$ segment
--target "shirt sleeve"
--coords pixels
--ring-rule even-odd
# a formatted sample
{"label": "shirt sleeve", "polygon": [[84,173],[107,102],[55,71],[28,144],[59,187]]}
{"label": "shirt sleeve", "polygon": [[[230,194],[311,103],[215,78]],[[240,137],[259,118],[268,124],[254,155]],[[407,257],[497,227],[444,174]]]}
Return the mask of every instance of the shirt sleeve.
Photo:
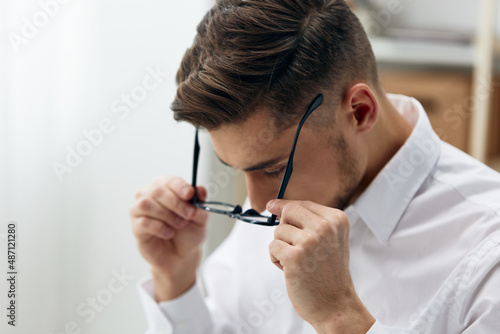
{"label": "shirt sleeve", "polygon": [[493,246],[488,253],[483,256],[480,263],[474,269],[474,273],[468,283],[462,288],[463,296],[459,301],[458,316],[459,326],[463,329],[462,334],[487,333],[497,333],[500,326],[500,306],[498,290],[500,286],[500,235],[492,241]]}
{"label": "shirt sleeve", "polygon": [[200,288],[197,283],[182,295],[173,300],[157,303],[154,297],[154,282],[150,275],[138,282],[138,288],[140,297],[146,317],[148,329],[145,334],[215,334],[211,316],[206,304]]}

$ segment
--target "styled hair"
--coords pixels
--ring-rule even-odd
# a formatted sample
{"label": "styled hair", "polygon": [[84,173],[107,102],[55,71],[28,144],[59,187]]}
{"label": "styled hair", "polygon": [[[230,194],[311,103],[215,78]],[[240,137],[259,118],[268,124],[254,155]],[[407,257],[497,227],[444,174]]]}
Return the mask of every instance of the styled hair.
{"label": "styled hair", "polygon": [[320,92],[333,94],[339,103],[347,88],[356,80],[372,83],[379,87],[375,59],[365,31],[344,0],[219,0],[207,13],[199,24],[193,44],[185,53],[176,77],[178,87],[175,99],[171,106],[176,120],[189,122],[195,126],[211,130],[225,124],[237,124],[244,121],[260,108],[264,108],[276,119],[299,120],[311,100]]}

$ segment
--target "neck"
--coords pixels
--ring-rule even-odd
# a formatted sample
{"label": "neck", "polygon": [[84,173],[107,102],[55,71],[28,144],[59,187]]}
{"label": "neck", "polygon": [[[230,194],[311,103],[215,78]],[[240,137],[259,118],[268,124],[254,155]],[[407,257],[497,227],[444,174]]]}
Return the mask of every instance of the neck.
{"label": "neck", "polygon": [[368,186],[376,176],[391,159],[403,145],[412,132],[413,127],[397,110],[391,103],[387,97],[384,95],[379,98],[379,119],[373,129],[366,137],[366,167],[364,175],[356,192],[351,201],[352,204],[359,196]]}

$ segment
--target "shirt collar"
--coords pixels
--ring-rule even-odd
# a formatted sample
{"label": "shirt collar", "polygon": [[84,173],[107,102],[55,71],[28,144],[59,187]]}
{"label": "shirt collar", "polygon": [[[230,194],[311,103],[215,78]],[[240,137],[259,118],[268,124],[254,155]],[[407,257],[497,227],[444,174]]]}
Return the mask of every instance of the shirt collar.
{"label": "shirt collar", "polygon": [[436,164],[440,154],[440,139],[433,130],[423,107],[416,99],[401,95],[386,94],[395,107],[414,127],[410,135],[404,144],[379,173],[356,201],[344,210],[353,224],[359,216],[382,244],[387,242],[409,204],[414,196]]}

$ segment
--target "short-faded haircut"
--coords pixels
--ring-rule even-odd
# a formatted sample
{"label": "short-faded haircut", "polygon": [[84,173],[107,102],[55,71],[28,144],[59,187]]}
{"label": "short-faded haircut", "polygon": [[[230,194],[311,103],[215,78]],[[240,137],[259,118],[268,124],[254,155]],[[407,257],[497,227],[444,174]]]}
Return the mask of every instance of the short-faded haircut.
{"label": "short-faded haircut", "polygon": [[211,130],[226,124],[238,124],[243,122],[259,108],[264,108],[276,119],[298,120],[313,97],[326,89],[339,103],[349,85],[358,80],[379,86],[375,59],[365,31],[344,0],[219,0],[207,13],[199,24],[193,45],[186,51],[176,76],[178,87],[175,99],[171,106],[176,120],[189,122],[195,126]]}

